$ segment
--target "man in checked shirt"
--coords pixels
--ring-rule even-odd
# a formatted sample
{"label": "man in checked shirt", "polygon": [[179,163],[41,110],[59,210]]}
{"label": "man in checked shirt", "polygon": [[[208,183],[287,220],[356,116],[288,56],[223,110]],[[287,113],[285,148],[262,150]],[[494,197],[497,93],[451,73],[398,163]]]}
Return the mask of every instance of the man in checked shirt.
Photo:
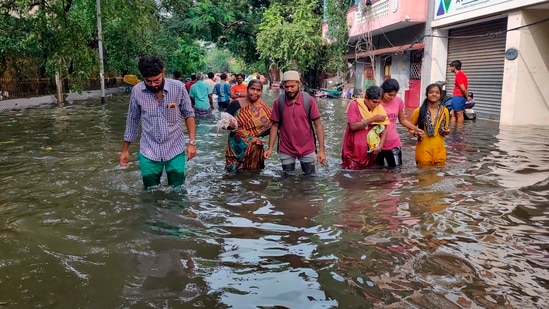
{"label": "man in checked shirt", "polygon": [[[186,161],[196,157],[196,136],[195,117],[190,98],[183,83],[173,79],[165,78],[165,71],[162,60],[155,56],[144,56],[139,59],[138,68],[144,80],[132,87],[127,117],[122,150],[120,154],[119,162],[121,167],[128,166],[130,144],[137,138],[139,122],[141,121],[141,131],[140,148],[138,154],[139,165],[145,189],[160,185],[161,176],[165,168],[169,186],[177,187],[184,184],[186,175]],[[185,146],[185,135],[181,126],[184,118],[188,132],[188,144]]]}

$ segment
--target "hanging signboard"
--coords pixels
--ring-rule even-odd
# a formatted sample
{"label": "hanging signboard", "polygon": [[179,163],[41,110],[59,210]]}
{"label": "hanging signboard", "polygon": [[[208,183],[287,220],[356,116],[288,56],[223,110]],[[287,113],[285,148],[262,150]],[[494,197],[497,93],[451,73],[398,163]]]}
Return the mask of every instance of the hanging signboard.
{"label": "hanging signboard", "polygon": [[432,0],[435,1],[435,10],[434,19],[437,19],[455,15],[475,10],[497,4],[510,1],[512,0]]}

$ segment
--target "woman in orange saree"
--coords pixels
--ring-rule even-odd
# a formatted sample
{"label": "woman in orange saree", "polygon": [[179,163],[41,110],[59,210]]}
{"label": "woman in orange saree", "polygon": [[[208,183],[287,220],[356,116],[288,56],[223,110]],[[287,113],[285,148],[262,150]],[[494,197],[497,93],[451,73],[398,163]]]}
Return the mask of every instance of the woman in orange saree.
{"label": "woman in orange saree", "polygon": [[227,172],[235,172],[238,170],[261,170],[265,167],[263,154],[264,152],[264,137],[269,135],[271,124],[270,117],[272,109],[261,100],[263,85],[260,80],[254,79],[248,82],[246,97],[237,99],[231,102],[226,111],[236,119],[236,125],[233,121],[227,128],[230,132],[228,139],[227,148],[225,152],[226,163],[225,168]]}

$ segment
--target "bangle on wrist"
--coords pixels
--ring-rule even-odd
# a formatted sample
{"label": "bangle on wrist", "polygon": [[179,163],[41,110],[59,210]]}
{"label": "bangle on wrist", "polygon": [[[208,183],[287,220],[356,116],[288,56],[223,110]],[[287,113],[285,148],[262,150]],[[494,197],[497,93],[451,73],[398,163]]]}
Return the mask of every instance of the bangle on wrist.
{"label": "bangle on wrist", "polygon": [[366,128],[368,125],[367,121],[365,120],[363,120],[363,123]]}

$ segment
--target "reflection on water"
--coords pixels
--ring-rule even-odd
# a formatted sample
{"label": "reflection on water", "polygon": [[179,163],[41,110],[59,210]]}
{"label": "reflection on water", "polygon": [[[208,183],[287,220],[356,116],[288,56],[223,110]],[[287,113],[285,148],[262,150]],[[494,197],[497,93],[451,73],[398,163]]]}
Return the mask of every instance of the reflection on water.
{"label": "reflection on water", "polygon": [[[128,98],[120,95],[101,107],[99,100],[83,102],[61,108],[44,108],[0,114],[0,307],[111,308],[362,308],[379,307],[404,308],[544,308],[549,302],[549,215],[548,206],[549,182],[547,128],[499,128],[497,123],[479,120],[456,127],[447,138],[448,166],[441,168],[417,168],[414,163],[414,140],[402,129],[404,167],[397,170],[377,169],[359,172],[341,172],[338,168],[345,117],[345,102],[334,100],[320,101],[327,142],[328,167],[320,167],[316,178],[282,177],[277,157],[268,161],[265,172],[224,175],[225,133],[218,133],[213,120],[200,120],[197,130],[199,156],[188,163],[189,173],[184,193],[166,189],[143,193],[133,144],[133,161],[128,169],[117,168]],[[266,94],[268,103],[278,94]]]}

